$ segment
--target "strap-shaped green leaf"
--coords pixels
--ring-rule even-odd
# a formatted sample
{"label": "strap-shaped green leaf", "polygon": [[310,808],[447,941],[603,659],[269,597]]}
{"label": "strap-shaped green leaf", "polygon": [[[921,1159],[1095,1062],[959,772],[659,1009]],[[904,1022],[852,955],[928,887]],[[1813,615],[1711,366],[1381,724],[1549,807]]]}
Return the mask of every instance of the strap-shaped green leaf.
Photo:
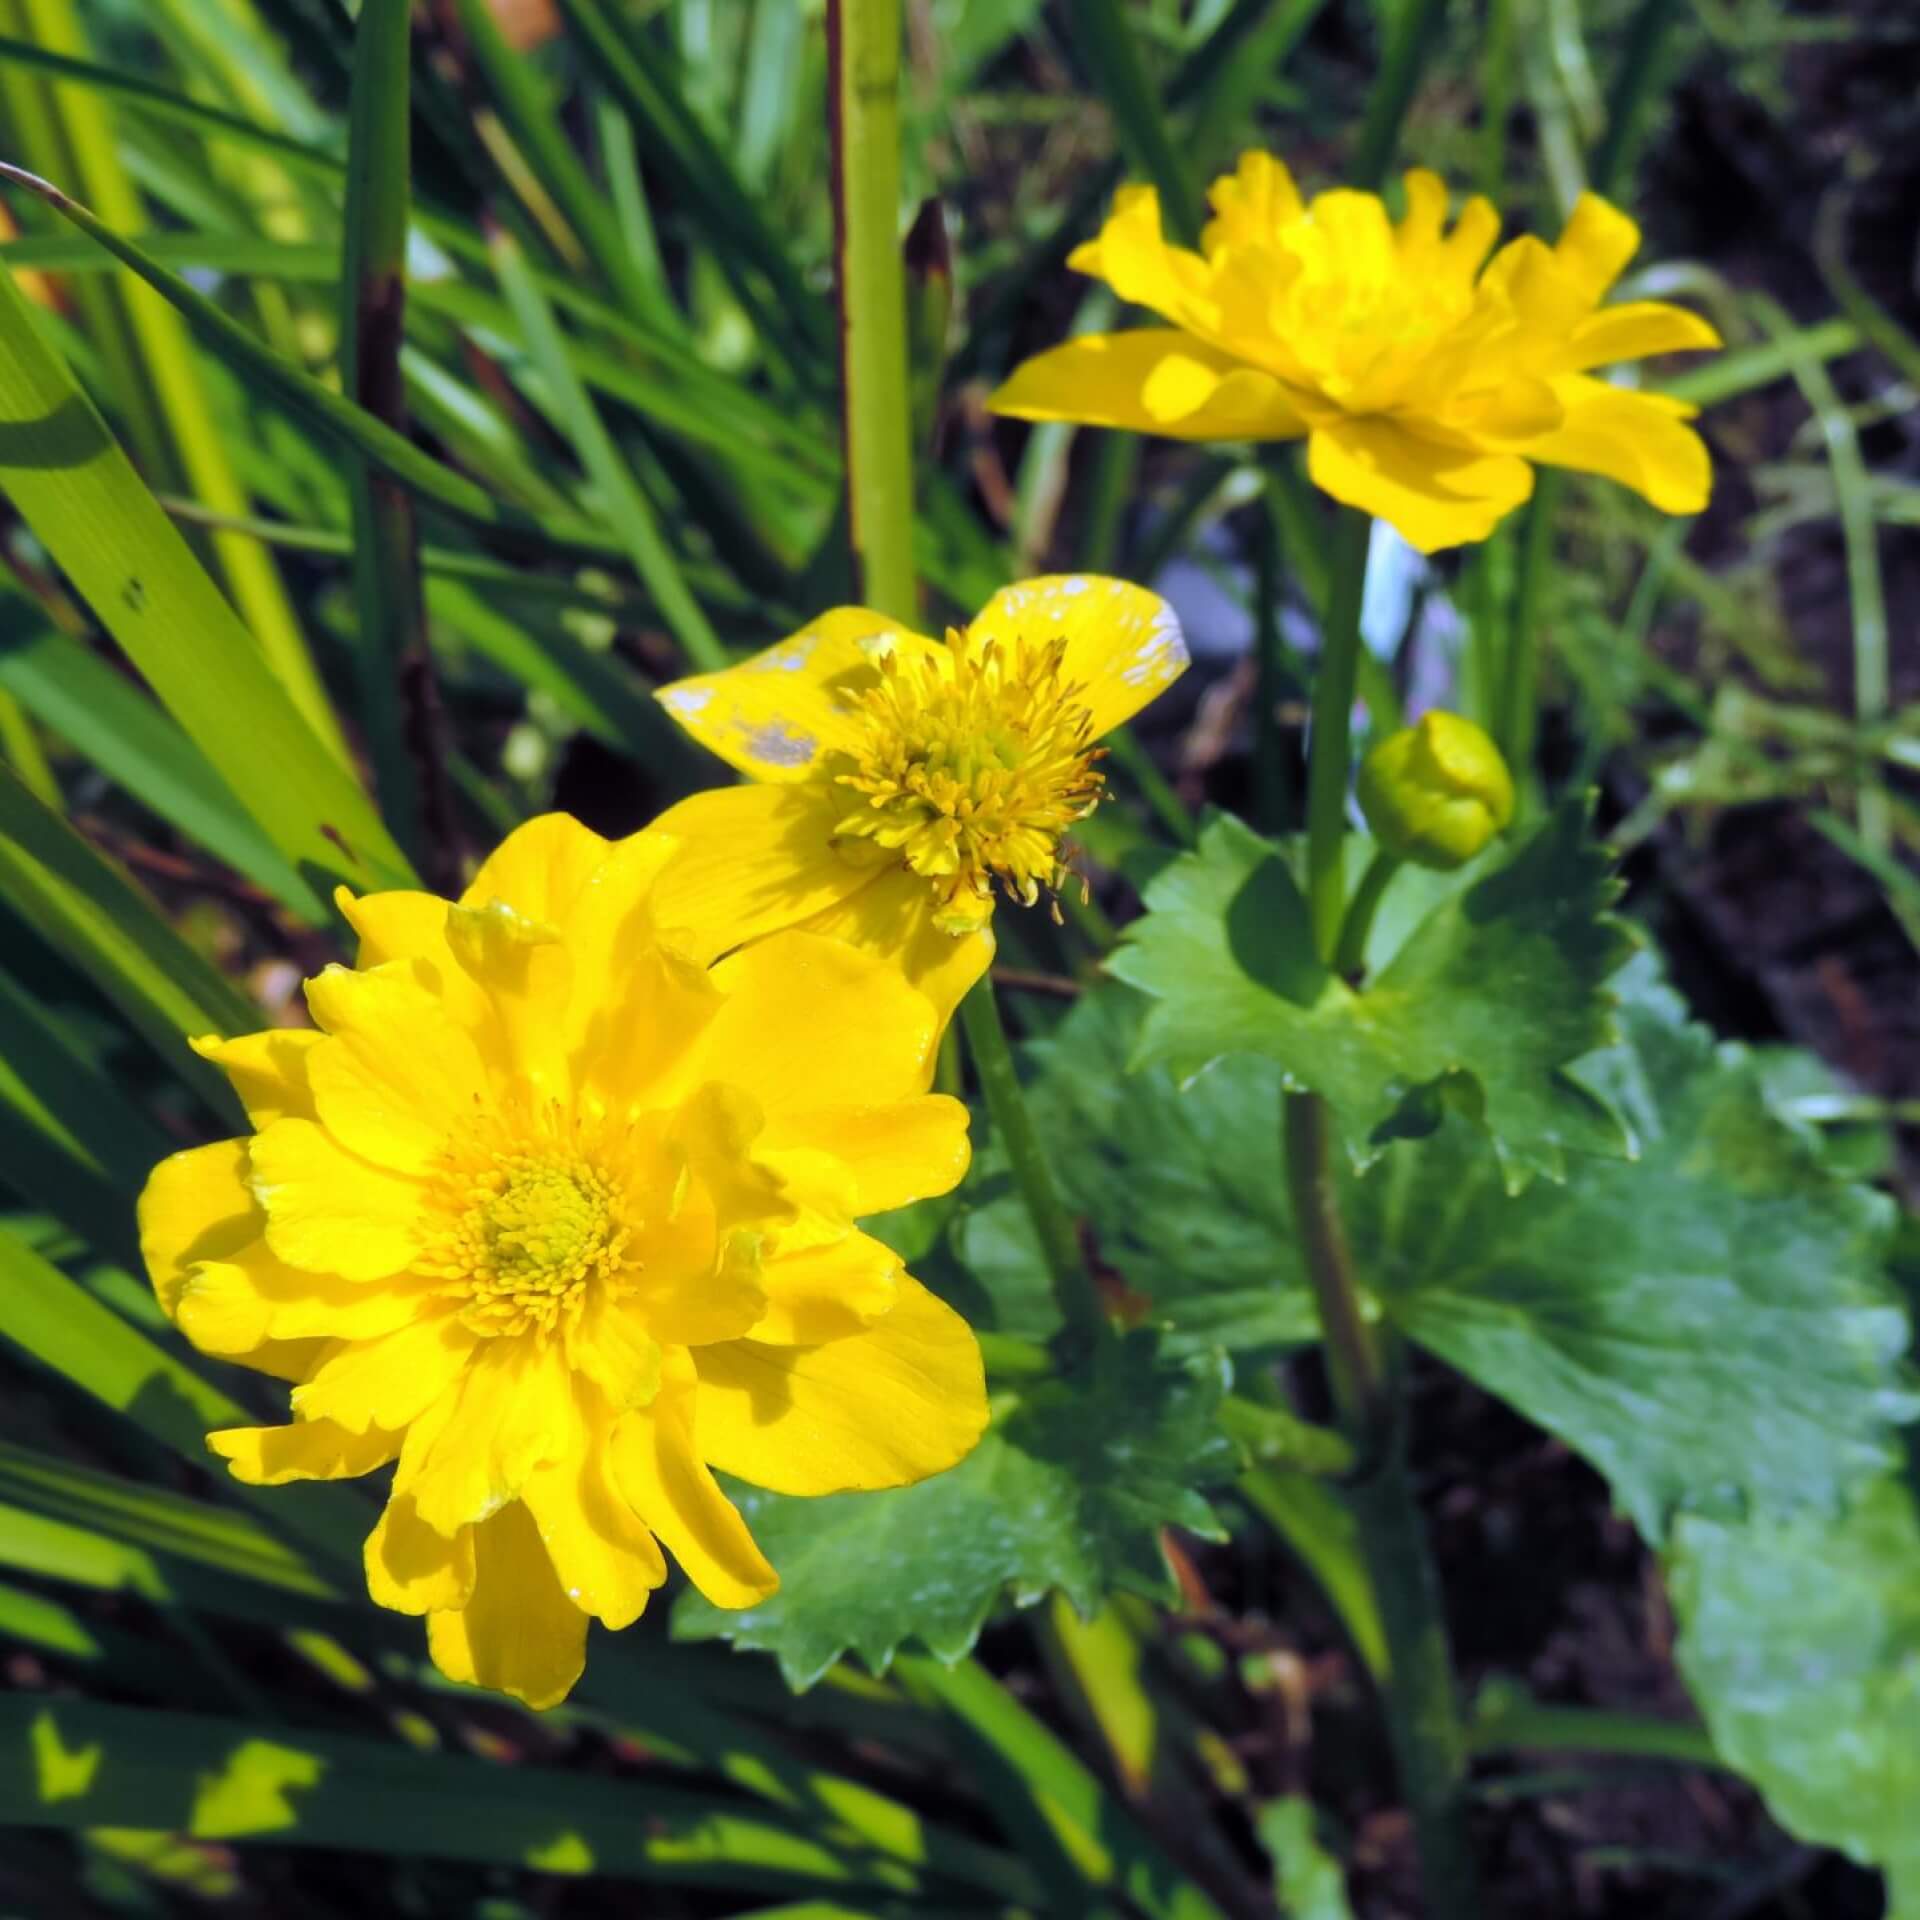
{"label": "strap-shaped green leaf", "polygon": [[100,658],[53,628],[24,596],[0,598],[0,684],[41,722],[140,802],[286,906],[309,926],[326,925],[329,913],[320,896],[238,802],[198,749],[160,708]]}
{"label": "strap-shaped green leaf", "polygon": [[718,1796],[525,1767],[509,1768],[367,1740],[277,1728],[265,1737],[246,1722],[134,1709],[32,1695],[0,1698],[0,1820],[10,1825],[143,1827],[204,1838],[432,1856],[544,1870],[775,1891],[836,1887],[913,1891],[919,1880],[911,1868],[837,1836],[817,1836],[806,1821],[778,1818]]}
{"label": "strap-shaped green leaf", "polygon": [[289,861],[363,886],[406,884],[411,873],[363,791],[303,721],[262,654],[138,476],[64,363],[49,349],[11,276],[0,275],[0,484],[106,628]]}
{"label": "strap-shaped green leaf", "polygon": [[235,1111],[220,1076],[186,1046],[191,1035],[244,1033],[262,1024],[259,1010],[177,934],[138,890],[64,820],[32,795],[10,769],[0,765],[0,896],[102,991],[136,1029],[219,1113]]}

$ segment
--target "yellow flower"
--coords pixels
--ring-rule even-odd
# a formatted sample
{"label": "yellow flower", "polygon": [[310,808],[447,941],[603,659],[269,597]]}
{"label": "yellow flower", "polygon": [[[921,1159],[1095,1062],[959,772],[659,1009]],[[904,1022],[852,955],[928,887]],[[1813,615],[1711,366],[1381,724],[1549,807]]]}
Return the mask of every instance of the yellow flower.
{"label": "yellow flower", "polygon": [[1482,539],[1532,492],[1534,461],[1615,478],[1669,513],[1698,513],[1709,498],[1711,469],[1704,443],[1684,424],[1698,409],[1663,396],[1625,391],[1593,377],[1590,370],[1620,360],[1720,344],[1713,328],[1692,313],[1660,302],[1600,303],[1640,243],[1636,224],[1600,197],[1583,195],[1555,247],[1525,236],[1489,258],[1500,220],[1486,199],[1470,200],[1449,232],[1445,184],[1429,171],[1405,175],[1407,214],[1395,226],[1377,195],[1338,189],[1303,202],[1285,165],[1253,152],[1209,191],[1214,214],[1197,253],[1165,242],[1153,189],[1123,188],[1098,239],[1078,249],[1069,262],[1174,325],[1077,339],[1025,363],[988,404],[1021,419],[1079,421],[1186,439],[1308,440],[1309,474],[1333,498],[1384,519],[1424,552]]}
{"label": "yellow flower", "polygon": [[1100,739],[1146,704],[1184,671],[1188,657],[1176,617],[1159,597],[1115,579],[1073,576],[1040,578],[1002,589],[969,627],[938,644],[864,608],[839,608],[741,665],[668,685],[658,696],[690,734],[761,785],[720,789],[683,800],[657,822],[686,846],[660,879],[661,914],[669,920],[728,922],[742,939],[800,924],[896,957],[946,1016],[989,963],[995,888],[1026,905],[1068,881],[1060,838],[1098,803]]}
{"label": "yellow flower", "polygon": [[370,1593],[382,1605],[427,1617],[431,1655],[446,1675],[552,1705],[582,1671],[587,1617],[624,1627],[666,1576],[662,1545],[715,1604],[752,1605],[778,1583],[709,1467],[792,1495],[903,1485],[944,1469],[969,1452],[987,1420],[981,1359],[970,1329],[853,1221],[953,1187],[968,1163],[965,1108],[926,1091],[940,1023],[895,967],[813,933],[785,933],[706,970],[700,962],[723,934],[674,938],[656,916],[653,883],[676,843],[652,831],[614,845],[554,814],[521,827],[488,861],[457,906],[420,892],[340,898],[361,939],[357,968],[330,967],[306,987],[317,1028],[198,1043],[230,1076],[256,1132],[175,1155],[156,1168],[139,1204],[143,1249],[160,1302],[198,1347],[293,1380],[291,1424],[211,1435],[238,1478],[256,1484],[358,1475],[397,1460],[391,1497],[365,1548]]}

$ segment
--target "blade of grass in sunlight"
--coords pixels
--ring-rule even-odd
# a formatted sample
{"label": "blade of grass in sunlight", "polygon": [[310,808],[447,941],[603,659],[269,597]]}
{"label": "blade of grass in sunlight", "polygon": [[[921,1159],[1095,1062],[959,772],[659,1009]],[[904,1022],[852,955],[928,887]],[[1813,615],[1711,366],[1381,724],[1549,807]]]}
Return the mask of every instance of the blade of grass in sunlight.
{"label": "blade of grass in sunlight", "polygon": [[545,1871],[779,1892],[836,1886],[911,1893],[919,1879],[906,1865],[813,1835],[803,1822],[778,1819],[718,1796],[648,1785],[640,1819],[629,1782],[413,1751],[368,1739],[276,1728],[264,1739],[245,1722],[13,1694],[0,1701],[0,1820],[70,1827],[138,1825],[238,1843],[257,1838],[314,1847],[382,1851],[502,1864]]}
{"label": "blade of grass in sunlight", "polygon": [[549,393],[550,400],[585,469],[601,493],[604,510],[632,564],[691,663],[702,672],[726,665],[729,655],[687,585],[652,508],[615,447],[570,360],[567,343],[529,271],[518,243],[503,229],[496,229],[490,244],[497,273]]}
{"label": "blade of grass in sunlight", "polygon": [[185,281],[109,229],[50,182],[1,164],[0,178],[34,193],[161,292],[186,318],[208,347],[245,379],[261,387],[329,436],[364,455],[420,498],[458,518],[561,550],[605,557],[619,554],[619,544],[583,518],[527,514],[506,506],[470,480],[442,465],[389,427],[274,352]]}
{"label": "blade of grass in sunlight", "polygon": [[[235,474],[183,321],[149,289],[123,278],[109,293],[125,332],[122,380],[137,389],[141,409],[150,411],[163,465],[147,468],[157,480],[169,482],[176,473],[188,488],[221,511],[244,512],[250,503]],[[346,760],[345,744],[271,555],[252,544],[209,535],[212,559],[232,594],[237,611],[306,722],[337,757]],[[147,224],[140,194],[122,161],[109,109],[102,98],[83,85],[47,83],[52,113],[85,196],[110,226],[133,230]],[[6,0],[23,14],[38,45],[82,59],[90,52],[73,0]]]}
{"label": "blade of grass in sunlight", "polygon": [[327,925],[329,913],[320,896],[270,841],[189,739],[149,698],[101,659],[47,624],[38,609],[19,595],[0,596],[0,684],[49,730],[152,811],[274,897],[309,926]]}
{"label": "blade of grass in sunlight", "polygon": [[259,1010],[176,934],[147,899],[61,817],[33,797],[10,772],[0,768],[0,892],[25,921],[86,976],[181,1076],[222,1114],[234,1111],[222,1077],[186,1047],[189,1035],[244,1032],[260,1024]]}
{"label": "blade of grass in sunlight", "polygon": [[361,788],[302,718],[287,692],[107,431],[66,366],[49,350],[11,277],[0,273],[0,420],[7,424],[0,485],[161,699],[290,861],[363,885],[404,881],[409,870]]}

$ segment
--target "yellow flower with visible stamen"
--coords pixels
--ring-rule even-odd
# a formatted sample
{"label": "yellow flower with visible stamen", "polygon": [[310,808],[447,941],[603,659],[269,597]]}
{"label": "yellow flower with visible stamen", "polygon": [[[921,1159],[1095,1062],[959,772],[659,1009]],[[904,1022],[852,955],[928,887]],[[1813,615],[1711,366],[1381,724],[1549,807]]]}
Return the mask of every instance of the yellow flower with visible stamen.
{"label": "yellow flower with visible stamen", "polygon": [[409,891],[341,899],[362,941],[356,968],[329,967],[306,988],[317,1028],[198,1043],[229,1075],[256,1131],[163,1161],[139,1203],[143,1249],[160,1302],[199,1348],[292,1380],[292,1424],[211,1435],[236,1476],[254,1485],[358,1475],[397,1461],[390,1499],[365,1551],[375,1601],[426,1618],[432,1656],[446,1675],[550,1706],[580,1674],[588,1616],[626,1626],[666,1575],[663,1545],[716,1605],[750,1606],[778,1583],[710,1468],[792,1495],[906,1485],[967,1454],[988,1418],[980,1354],[970,1329],[855,1220],[953,1187],[968,1163],[965,1107],[927,1091],[941,1019],[896,966],[814,933],[788,932],[707,968],[727,930],[659,916],[656,880],[678,843],[651,830],[616,845],[555,814],[511,835],[456,904]]}
{"label": "yellow flower with visible stamen", "polygon": [[1335,499],[1384,519],[1423,552],[1481,540],[1532,492],[1534,462],[1615,478],[1670,514],[1698,513],[1707,503],[1712,476],[1706,446],[1685,423],[1698,409],[1658,394],[1627,391],[1594,377],[1591,369],[1622,360],[1720,345],[1715,329],[1687,310],[1652,301],[1600,304],[1640,244],[1636,224],[1598,195],[1583,195],[1555,246],[1524,236],[1489,258],[1501,222],[1485,198],[1469,200],[1449,232],[1445,183],[1428,171],[1405,175],[1407,212],[1396,226],[1378,195],[1337,189],[1303,202],[1285,165],[1253,152],[1209,190],[1214,216],[1197,252],[1166,243],[1153,188],[1123,188],[1101,233],[1068,262],[1172,323],[1171,327],[1081,337],[1025,362],[988,401],[992,410],[1023,419],[1076,421],[1186,439],[1307,440],[1311,479]]}
{"label": "yellow flower with visible stamen", "polygon": [[865,608],[839,608],[737,667],[677,681],[658,696],[685,729],[759,784],[700,793],[670,809],[657,825],[686,844],[658,883],[663,914],[732,925],[744,941],[783,927],[806,926],[895,957],[946,1016],[989,963],[995,895],[1030,904],[1070,882],[1061,840],[1096,805],[1102,788],[1100,740],[1178,678],[1188,660],[1177,618],[1159,597],[1116,579],[1058,575],[1004,588],[968,627],[939,644]]}

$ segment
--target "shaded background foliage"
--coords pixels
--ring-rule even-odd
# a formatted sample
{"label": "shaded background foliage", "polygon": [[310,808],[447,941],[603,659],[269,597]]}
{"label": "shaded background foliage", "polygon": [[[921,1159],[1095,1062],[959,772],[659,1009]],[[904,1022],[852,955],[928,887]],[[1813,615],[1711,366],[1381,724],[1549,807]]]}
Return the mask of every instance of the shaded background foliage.
{"label": "shaded background foliage", "polygon": [[[932,1502],[979,1500],[978,1556],[877,1622],[859,1576],[912,1527],[864,1509],[810,1544],[823,1572],[746,1633],[806,1679],[841,1645],[900,1654],[883,1680],[850,1661],[794,1697],[767,1656],[668,1640],[667,1609],[596,1653],[582,1702],[543,1720],[432,1683],[409,1624],[355,1600],[363,1502],[341,1487],[250,1495],[205,1466],[200,1432],[271,1397],[178,1346],[136,1280],[130,1200],[152,1159],[231,1120],[181,1034],[292,1016],[298,980],[337,952],[326,888],[373,865],[445,875],[528,812],[555,805],[618,834],[713,775],[658,715],[648,685],[777,636],[853,589],[841,511],[821,14],[780,0],[434,0],[411,11],[410,166],[366,172],[375,212],[410,178],[403,443],[340,407],[341,263],[383,270],[369,224],[345,219],[354,12],[338,0],[0,0],[0,154],[54,180],[186,285],[187,319],[23,191],[0,251],[63,356],[249,630],[141,628],[151,579],[89,585],[124,549],[100,528],[55,553],[28,490],[61,474],[0,435],[6,514],[0,658],[0,1815],[0,1908],[22,1914],[268,1912],[799,1914],[1416,1912],[1419,1896],[1366,1685],[1377,1644],[1338,1499],[1256,1421],[1221,1451],[1222,1350],[1241,1389],[1310,1334],[1270,1151],[1271,1066],[1240,1059],[1183,1099],[1164,1070],[1118,1077],[1140,1003],[1089,970],[1201,806],[1288,827],[1324,566],[1309,498],[1274,523],[1241,456],[989,421],[981,398],[1012,361],[1112,312],[1063,259],[1155,137],[1087,0],[915,0],[907,7],[903,208],[940,196],[954,290],[915,280],[924,446],[917,553],[936,615],[960,617],[1019,570],[1108,566],[1178,598],[1198,662],[1113,761],[1115,800],[1085,835],[1093,906],[1000,920],[1039,1102],[1114,1301],[1190,1369],[1177,1401],[1141,1407],[1142,1500],[1105,1502],[1081,1432],[1038,1402]],[[1528,607],[1550,639],[1537,771],[1551,792],[1590,787],[1679,999],[1636,962],[1628,1089],[1682,1117],[1648,1179],[1696,1179],[1684,1148],[1731,1136],[1718,1254],[1739,1360],[1703,1369],[1653,1187],[1615,1182],[1503,1201],[1465,1121],[1450,1119],[1398,1207],[1487,1217],[1475,1258],[1396,1271],[1382,1293],[1417,1342],[1415,1454],[1476,1714],[1477,1830],[1499,1906],[1520,1914],[1866,1916],[1920,1897],[1912,1815],[1920,1532],[1882,1421],[1902,1413],[1889,1288],[1920,1273],[1911,1225],[1847,1176],[1911,1200],[1920,1043],[1916,815],[1920,32],[1899,0],[1487,0],[1428,8],[1353,0],[1141,0],[1120,9],[1193,178],[1261,141],[1317,183],[1348,168],[1394,31],[1422,24],[1400,155],[1497,193],[1512,225],[1552,230],[1584,178],[1605,179],[1647,228],[1641,288],[1701,303],[1731,350],[1664,379],[1709,404],[1716,499],[1686,526],[1580,483],[1470,559],[1378,569],[1367,724],[1412,703],[1483,696],[1496,636]],[[997,1380],[1019,1382],[1051,1306],[991,1144],[959,1202],[891,1223],[901,1247],[986,1329]],[[355,490],[370,471],[411,495],[425,546],[421,620],[352,565]],[[367,768],[396,847],[337,814],[338,840],[298,843],[287,778],[333,779],[308,734]],[[1607,1357],[1610,1335],[1671,1342],[1659,1390]],[[1726,1492],[1668,1529],[1676,1459]],[[1869,1465],[1883,1477],[1837,1520],[1818,1496]],[[1493,1353],[1494,1305],[1554,1338]],[[1743,1503],[1778,1494],[1812,1506],[1748,1522]],[[1631,1206],[1647,1255],[1608,1229]]]}

